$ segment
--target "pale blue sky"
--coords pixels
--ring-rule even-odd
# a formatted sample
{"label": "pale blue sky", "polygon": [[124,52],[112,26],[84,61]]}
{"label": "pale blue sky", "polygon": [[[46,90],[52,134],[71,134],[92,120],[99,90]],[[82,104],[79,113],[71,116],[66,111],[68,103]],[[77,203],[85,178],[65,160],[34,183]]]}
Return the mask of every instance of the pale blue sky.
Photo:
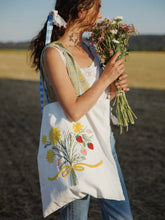
{"label": "pale blue sky", "polygon": [[[6,42],[7,41],[12,41],[16,42],[29,40],[35,36],[42,27],[50,10],[54,8],[55,0],[0,0],[0,41]],[[116,16],[123,16],[124,18],[123,22],[129,24],[134,24],[136,29],[142,34],[165,34],[165,0],[102,0],[102,6],[101,10],[103,14],[103,17],[113,18]]]}

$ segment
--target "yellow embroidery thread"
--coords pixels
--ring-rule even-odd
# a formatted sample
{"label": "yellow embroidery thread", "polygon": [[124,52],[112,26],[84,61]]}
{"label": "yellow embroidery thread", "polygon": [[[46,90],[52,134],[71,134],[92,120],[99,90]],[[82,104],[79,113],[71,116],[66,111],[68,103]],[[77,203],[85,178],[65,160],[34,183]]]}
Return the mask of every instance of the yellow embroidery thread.
{"label": "yellow embroidery thread", "polygon": [[83,129],[83,125],[82,124],[77,122],[78,123],[74,123],[72,127],[74,132],[76,133],[80,133]]}
{"label": "yellow embroidery thread", "polygon": [[53,163],[54,162],[55,152],[51,149],[47,151],[47,154],[46,158],[49,163]]}
{"label": "yellow embroidery thread", "polygon": [[62,173],[63,178],[64,177],[67,177],[70,173],[72,169],[78,171],[83,171],[86,169],[82,166],[86,166],[91,168],[95,168],[99,166],[103,163],[102,159],[100,162],[94,165],[87,164],[83,163],[78,163],[72,166],[70,166],[68,165],[63,167],[56,176],[52,178],[48,177],[48,180],[52,181],[58,179],[61,173]]}
{"label": "yellow embroidery thread", "polygon": [[51,144],[54,145],[58,144],[58,143],[61,139],[61,131],[57,128],[54,127],[50,130],[49,135],[49,139]]}
{"label": "yellow embroidery thread", "polygon": [[48,136],[44,135],[42,137],[42,144],[45,145],[47,141],[47,137]]}

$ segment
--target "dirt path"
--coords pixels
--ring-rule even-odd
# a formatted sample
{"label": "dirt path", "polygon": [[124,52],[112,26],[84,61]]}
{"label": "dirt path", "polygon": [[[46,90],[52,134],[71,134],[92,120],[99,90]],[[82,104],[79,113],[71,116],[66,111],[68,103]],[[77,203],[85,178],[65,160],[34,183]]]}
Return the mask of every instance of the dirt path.
{"label": "dirt path", "polygon": [[[42,215],[41,204],[36,157],[37,159],[38,143],[41,117],[39,99],[39,87],[38,82],[34,82],[10,80],[1,79],[0,82],[0,175],[0,220],[42,220]],[[130,199],[133,214],[135,220],[161,220],[165,219],[164,209],[165,205],[165,181],[164,168],[165,164],[164,160],[165,126],[165,91],[137,89],[131,89],[131,93],[127,95],[131,106],[133,106],[138,118],[136,125],[129,128],[129,132],[120,136],[118,128],[114,128],[116,139],[116,144],[119,160],[122,168]],[[89,214],[89,220],[101,220],[100,208],[96,199],[91,199]],[[59,212],[49,216],[47,220],[60,220]]]}

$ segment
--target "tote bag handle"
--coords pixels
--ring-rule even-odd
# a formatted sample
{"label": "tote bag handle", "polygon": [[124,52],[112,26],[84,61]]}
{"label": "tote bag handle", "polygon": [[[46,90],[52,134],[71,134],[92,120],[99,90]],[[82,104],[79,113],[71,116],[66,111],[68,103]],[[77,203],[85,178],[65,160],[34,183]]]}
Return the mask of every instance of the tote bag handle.
{"label": "tote bag handle", "polygon": [[[48,103],[50,103],[50,102],[47,91],[45,83],[46,82],[42,82],[41,71],[40,72],[40,97],[41,111],[43,114],[44,104],[44,96],[45,94]],[[53,15],[49,14],[48,17],[47,26],[46,35],[45,46],[46,46],[51,42],[51,38],[53,27]]]}

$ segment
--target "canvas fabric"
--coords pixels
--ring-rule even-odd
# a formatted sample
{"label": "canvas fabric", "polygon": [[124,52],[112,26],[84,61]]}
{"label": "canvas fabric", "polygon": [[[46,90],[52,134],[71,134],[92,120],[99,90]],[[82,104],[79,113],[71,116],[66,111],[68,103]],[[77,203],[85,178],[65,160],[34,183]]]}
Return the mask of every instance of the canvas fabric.
{"label": "canvas fabric", "polygon": [[[42,81],[46,88],[50,103],[46,102],[44,107],[41,127],[39,148],[37,157],[42,201],[43,211],[43,216],[45,217],[67,204],[77,199],[83,198],[88,194],[96,198],[101,198],[117,200],[125,200],[121,185],[116,165],[112,153],[110,140],[111,132],[109,120],[110,104],[108,99],[102,99],[97,102],[89,112],[76,122],[70,122],[67,118],[60,104],[57,100],[47,78],[42,62],[41,63]],[[57,41],[47,46],[54,47],[58,47],[63,53],[66,59],[68,73],[74,88],[77,96],[84,92],[89,88],[88,83],[85,79],[81,71],[75,63],[70,53],[60,44]]]}

